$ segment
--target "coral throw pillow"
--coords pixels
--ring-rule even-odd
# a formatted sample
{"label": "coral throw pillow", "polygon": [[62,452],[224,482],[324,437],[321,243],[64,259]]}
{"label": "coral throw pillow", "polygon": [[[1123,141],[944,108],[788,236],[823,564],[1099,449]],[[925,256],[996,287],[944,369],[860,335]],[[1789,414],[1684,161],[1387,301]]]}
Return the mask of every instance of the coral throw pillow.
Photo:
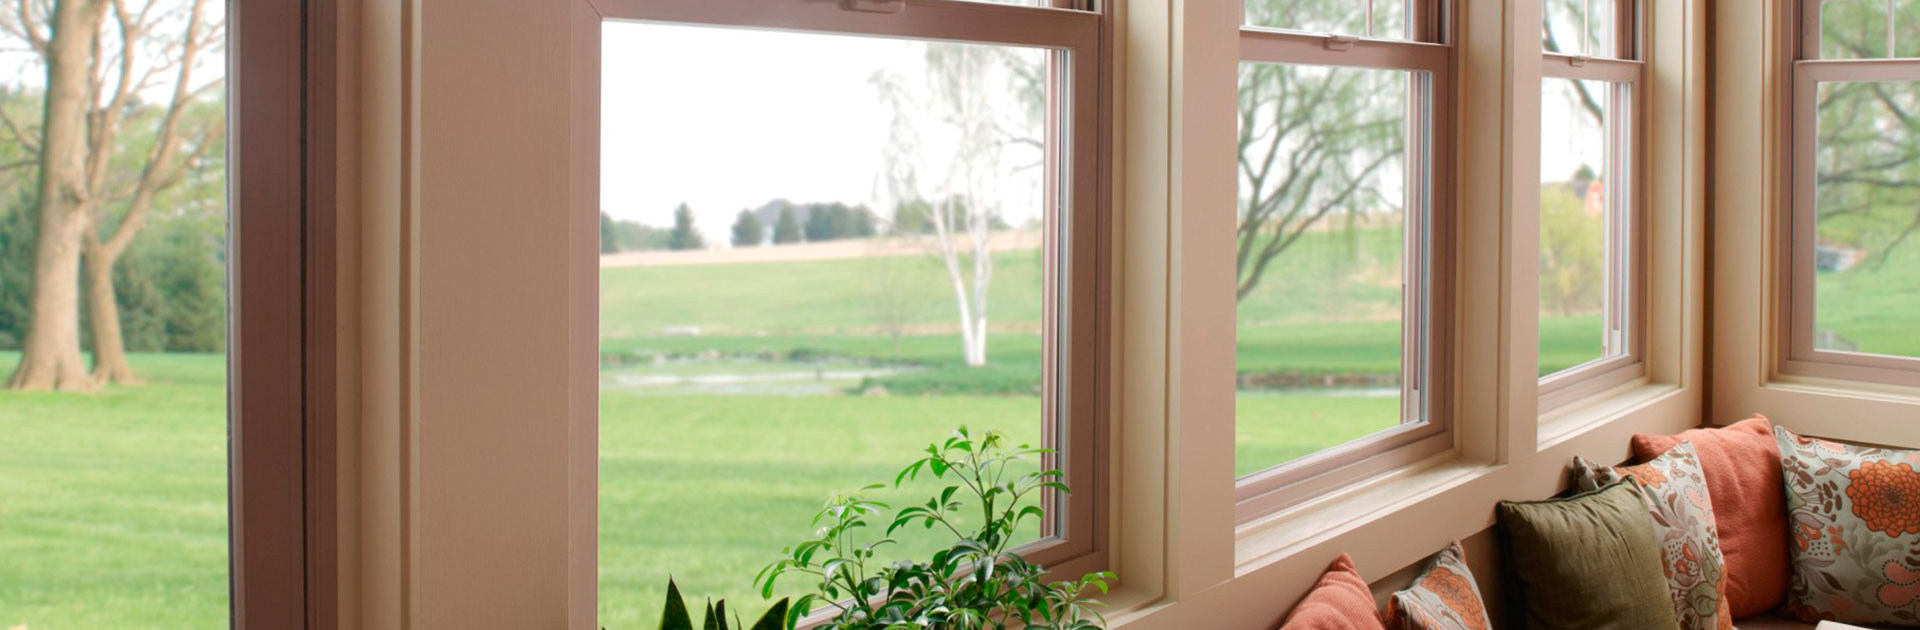
{"label": "coral throw pillow", "polygon": [[1644,462],[1654,460],[1682,442],[1693,443],[1713,501],[1713,510],[1727,569],[1727,602],[1735,619],[1769,612],[1785,599],[1789,570],[1787,521],[1779,455],[1769,420],[1761,415],[1723,428],[1696,429],[1669,436],[1636,435],[1630,440],[1635,459]]}
{"label": "coral throw pillow", "polygon": [[1331,564],[1315,586],[1287,617],[1281,626],[1282,630],[1384,630],[1369,587],[1355,569],[1350,556],[1343,554]]}
{"label": "coral throw pillow", "polygon": [[1733,630],[1731,610],[1725,605],[1726,574],[1708,486],[1693,444],[1684,442],[1645,464],[1622,467],[1599,466],[1582,458],[1575,458],[1577,486],[1588,492],[1631,478],[1642,486],[1644,501],[1653,520],[1655,536],[1659,539],[1666,580],[1681,630]]}
{"label": "coral throw pillow", "polygon": [[1920,626],[1920,452],[1853,446],[1802,437],[1776,426],[1792,531],[1792,574],[1785,612],[1803,621],[1830,620],[1848,623]]}
{"label": "coral throw pillow", "polygon": [[1410,588],[1391,594],[1387,607],[1386,627],[1392,630],[1488,630],[1490,623],[1477,584],[1466,563],[1461,545],[1456,541],[1434,557]]}

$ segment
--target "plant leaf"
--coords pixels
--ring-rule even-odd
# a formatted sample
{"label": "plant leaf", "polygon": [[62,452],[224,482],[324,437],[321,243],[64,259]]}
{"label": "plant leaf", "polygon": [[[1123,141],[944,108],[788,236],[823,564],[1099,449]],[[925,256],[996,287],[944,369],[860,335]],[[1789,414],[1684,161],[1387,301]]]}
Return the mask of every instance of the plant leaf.
{"label": "plant leaf", "polygon": [[692,620],[674,580],[670,578],[668,590],[659,630],[693,630]]}

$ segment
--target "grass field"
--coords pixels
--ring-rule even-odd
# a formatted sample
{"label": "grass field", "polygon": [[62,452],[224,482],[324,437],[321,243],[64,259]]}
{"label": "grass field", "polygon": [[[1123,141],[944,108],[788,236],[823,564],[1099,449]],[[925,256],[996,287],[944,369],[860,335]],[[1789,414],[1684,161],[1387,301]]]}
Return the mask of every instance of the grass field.
{"label": "grass field", "polygon": [[[21,625],[37,630],[82,630],[134,628],[218,628],[227,623],[226,437],[224,367],[220,357],[209,355],[137,355],[131,358],[150,384],[89,395],[0,392],[0,629]],[[0,364],[13,366],[18,354],[0,352]]]}

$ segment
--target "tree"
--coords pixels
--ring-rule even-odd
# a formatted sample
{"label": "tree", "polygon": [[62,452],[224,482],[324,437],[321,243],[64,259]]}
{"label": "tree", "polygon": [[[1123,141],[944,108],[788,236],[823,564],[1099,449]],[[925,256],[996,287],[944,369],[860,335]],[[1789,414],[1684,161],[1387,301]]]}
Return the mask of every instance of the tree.
{"label": "tree", "polygon": [[616,219],[604,211],[600,211],[600,250],[602,254],[669,249],[671,230],[653,227],[627,220]]}
{"label": "tree", "polygon": [[32,282],[33,246],[35,242],[35,217],[32,209],[37,206],[29,191],[21,190],[0,207],[0,349],[19,349],[31,313],[30,294]]}
{"label": "tree", "polygon": [[[109,222],[110,208],[104,203],[90,204],[91,214],[82,249],[87,271],[88,300],[94,345],[93,379],[102,383],[132,383],[138,380],[126,359],[113,271],[135,236],[144,228],[156,195],[178,184],[207,151],[217,150],[225,121],[218,115],[198,117],[203,123],[190,130],[181,124],[201,91],[219,87],[219,81],[196,87],[191,84],[198,54],[217,45],[222,36],[219,25],[208,25],[204,13],[207,0],[192,0],[176,54],[172,93],[155,133],[116,227],[102,235]],[[136,86],[154,82],[166,66],[137,71],[132,59],[140,56],[131,52],[159,45],[159,17],[129,12],[121,2],[114,3],[114,17],[121,35],[121,65],[111,100],[93,116],[96,123],[93,153],[102,163],[92,169],[96,179],[105,182],[106,161],[117,148],[113,136],[115,111],[128,107]],[[94,187],[97,199],[110,194],[105,184]]]}
{"label": "tree", "polygon": [[[135,7],[117,0],[73,0],[46,4],[32,0],[17,0],[17,9],[0,28],[25,43],[47,70],[40,133],[31,134],[9,116],[0,121],[21,145],[36,154],[39,177],[32,305],[21,361],[7,385],[14,389],[84,390],[100,382],[129,382],[135,377],[125,361],[118,299],[114,290],[115,265],[145,224],[156,195],[179,182],[199,151],[216,143],[186,137],[218,134],[224,125],[188,130],[180,124],[201,93],[219,84],[191,85],[199,54],[219,44],[221,26],[205,17],[206,0],[192,0],[182,12],[161,7],[157,1]],[[78,306],[83,257],[95,361],[90,375],[81,363]],[[142,105],[141,94],[166,89],[171,97],[157,108]],[[150,137],[135,126],[153,124]],[[115,29],[106,32],[109,17]]]}
{"label": "tree", "polygon": [[837,239],[841,237],[832,215],[836,208],[830,206],[810,203],[807,207],[807,216],[804,222],[803,231],[806,242],[822,242]]}
{"label": "tree", "polygon": [[[885,73],[874,76],[873,83],[894,114],[884,155],[886,188],[898,208],[919,199],[939,199],[926,205],[933,232],[934,251],[946,271],[954,294],[965,364],[972,367],[986,366],[989,325],[989,291],[993,275],[991,237],[1000,216],[998,186],[1013,171],[1003,163],[1009,146],[1037,144],[1040,109],[1027,102],[1017,111],[1001,111],[980,96],[1011,85],[1018,91],[1027,82],[1046,75],[1042,58],[1000,48],[928,43],[921,85],[911,84],[902,77]],[[952,141],[949,151],[934,152],[921,138],[922,131],[941,133]],[[922,181],[921,173],[938,173],[938,181]]]}
{"label": "tree", "polygon": [[795,215],[793,207],[784,205],[780,210],[772,241],[776,244],[790,244],[802,242],[802,229]]}
{"label": "tree", "polygon": [[[1855,250],[1865,254],[1862,270],[1878,271],[1920,231],[1920,88],[1911,82],[1824,82],[1816,94],[1817,138],[1811,150],[1815,152],[1813,180],[1818,210],[1816,236],[1820,245]],[[1888,57],[1887,6],[1864,3],[1833,3],[1822,16],[1821,57],[1835,59],[1872,59]],[[1899,56],[1914,56],[1908,43],[1915,40],[1910,23],[1904,22],[1896,42]]]}
{"label": "tree", "polygon": [[1244,64],[1240,77],[1239,174],[1241,190],[1236,238],[1236,297],[1242,300],[1259,286],[1271,264],[1306,234],[1319,228],[1327,218],[1343,214],[1355,218],[1366,213],[1387,213],[1402,209],[1400,201],[1381,195],[1381,174],[1404,163],[1405,107],[1407,88],[1403,75],[1280,64]]}
{"label": "tree", "polygon": [[701,249],[705,247],[704,239],[694,222],[694,217],[692,212],[686,204],[682,203],[676,209],[674,215],[674,225],[669,235],[668,248],[672,250],[688,250]]}
{"label": "tree", "polygon": [[[92,85],[89,74],[94,42],[109,6],[107,0],[71,0],[53,4],[48,32],[24,18],[13,26],[43,62],[48,73],[42,127],[37,138],[29,138],[13,126],[16,140],[38,154],[39,180],[33,287],[30,294],[31,312],[21,360],[8,383],[8,388],[32,390],[91,390],[95,385],[82,362],[79,343],[78,312],[79,254],[87,217],[86,128]],[[20,10],[25,13],[31,5],[22,0]]]}
{"label": "tree", "polygon": [[1580,194],[1588,188],[1577,179],[1570,185],[1542,184],[1540,211],[1541,228],[1539,297],[1544,310],[1549,304],[1560,316],[1594,312],[1603,307],[1605,299],[1605,255],[1603,250],[1605,225],[1603,217],[1588,214]]}
{"label": "tree", "polygon": [[746,247],[757,246],[762,243],[764,235],[764,227],[758,218],[751,210],[743,209],[737,216],[732,228],[732,235],[731,244],[736,247]]}

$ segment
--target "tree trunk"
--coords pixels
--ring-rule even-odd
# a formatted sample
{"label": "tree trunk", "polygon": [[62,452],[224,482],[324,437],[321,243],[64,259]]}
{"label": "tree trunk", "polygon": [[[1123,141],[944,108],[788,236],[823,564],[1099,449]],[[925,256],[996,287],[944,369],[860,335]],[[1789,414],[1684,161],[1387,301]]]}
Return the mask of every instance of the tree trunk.
{"label": "tree trunk", "polygon": [[82,362],[79,345],[77,296],[81,245],[87,218],[85,117],[89,107],[89,64],[93,41],[105,16],[106,3],[100,0],[72,0],[54,3],[52,34],[45,49],[48,77],[44,109],[40,162],[39,215],[30,319],[20,364],[9,381],[8,388],[30,390],[88,390],[94,386]]}
{"label": "tree trunk", "polygon": [[77,296],[79,269],[78,245],[83,225],[79,213],[57,211],[57,205],[43,203],[37,239],[29,325],[20,362],[8,383],[9,389],[80,391],[91,390],[94,385],[85,368],[80,351]]}
{"label": "tree trunk", "polygon": [[89,314],[94,350],[91,378],[98,384],[136,384],[140,382],[128,363],[125,353],[115,289],[112,278],[119,253],[96,247],[87,247],[85,251],[85,267],[87,283]]}

